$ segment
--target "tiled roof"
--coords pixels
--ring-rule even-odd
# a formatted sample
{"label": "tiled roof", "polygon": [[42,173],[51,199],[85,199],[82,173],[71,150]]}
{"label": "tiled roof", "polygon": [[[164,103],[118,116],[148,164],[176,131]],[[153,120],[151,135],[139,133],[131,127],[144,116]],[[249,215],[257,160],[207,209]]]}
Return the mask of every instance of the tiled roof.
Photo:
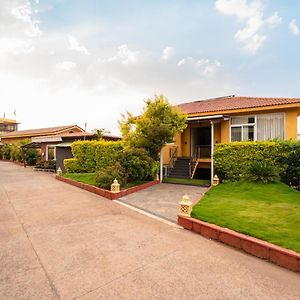
{"label": "tiled roof", "polygon": [[61,131],[70,129],[74,127],[77,127],[77,125],[67,125],[65,126],[61,126],[45,128],[35,129],[27,130],[15,131],[7,133],[0,135],[0,137],[4,138],[13,137],[25,136],[44,135],[51,135],[56,134],[56,133]]}
{"label": "tiled roof", "polygon": [[182,112],[190,114],[222,111],[242,109],[253,108],[257,108],[261,107],[282,105],[289,104],[298,104],[300,108],[300,98],[277,98],[257,97],[253,97],[237,96],[231,95],[233,96],[229,96],[211,99],[203,100],[180,104],[178,106]]}

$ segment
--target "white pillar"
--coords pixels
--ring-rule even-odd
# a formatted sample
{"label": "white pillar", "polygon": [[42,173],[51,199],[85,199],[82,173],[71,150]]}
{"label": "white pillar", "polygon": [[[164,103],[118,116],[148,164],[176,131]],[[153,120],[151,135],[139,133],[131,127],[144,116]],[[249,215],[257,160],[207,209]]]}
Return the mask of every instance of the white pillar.
{"label": "white pillar", "polygon": [[213,184],[214,170],[213,158],[214,150],[214,124],[211,120],[211,185]]}
{"label": "white pillar", "polygon": [[163,149],[162,147],[160,154],[160,177],[159,175],[160,179],[160,182],[162,182],[163,176]]}

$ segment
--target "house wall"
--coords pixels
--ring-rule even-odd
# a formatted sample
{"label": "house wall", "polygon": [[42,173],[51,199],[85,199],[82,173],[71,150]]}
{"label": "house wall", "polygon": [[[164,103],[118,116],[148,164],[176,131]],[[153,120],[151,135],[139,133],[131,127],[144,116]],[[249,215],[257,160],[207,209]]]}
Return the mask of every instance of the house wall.
{"label": "house wall", "polygon": [[[292,108],[271,109],[269,108],[256,109],[242,110],[238,110],[234,113],[219,112],[216,114],[222,114],[232,116],[237,116],[253,114],[253,115],[260,114],[272,113],[281,112],[285,112],[285,139],[287,140],[292,139],[297,140],[297,118],[300,114],[300,109],[296,107]],[[178,148],[178,156],[191,156],[190,146],[191,144],[191,128],[198,125],[190,125],[190,123],[183,133],[175,135],[175,143]],[[226,143],[230,142],[230,121],[224,121],[215,125],[214,134],[214,140],[215,144],[222,143]],[[168,152],[166,149],[164,156],[164,163],[168,164],[169,160]],[[192,116],[197,116],[196,114]]]}

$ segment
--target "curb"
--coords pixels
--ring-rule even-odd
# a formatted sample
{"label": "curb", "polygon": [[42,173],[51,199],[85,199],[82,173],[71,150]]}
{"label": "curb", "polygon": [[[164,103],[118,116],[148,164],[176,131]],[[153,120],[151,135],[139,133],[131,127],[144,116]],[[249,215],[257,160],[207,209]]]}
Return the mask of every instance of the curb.
{"label": "curb", "polygon": [[178,224],[186,229],[190,230],[207,238],[218,241],[235,248],[242,250],[247,253],[252,255],[269,261],[275,264],[295,272],[300,272],[300,253],[290,250],[281,247],[237,232],[229,229],[188,217],[178,215]]}
{"label": "curb", "polygon": [[142,184],[141,185],[129,188],[116,193],[113,193],[107,190],[94,186],[80,182],[71,179],[58,175],[55,176],[56,179],[69,184],[85,190],[96,194],[106,198],[110,200],[115,200],[138,191],[142,190],[160,183],[159,180],[152,181]]}

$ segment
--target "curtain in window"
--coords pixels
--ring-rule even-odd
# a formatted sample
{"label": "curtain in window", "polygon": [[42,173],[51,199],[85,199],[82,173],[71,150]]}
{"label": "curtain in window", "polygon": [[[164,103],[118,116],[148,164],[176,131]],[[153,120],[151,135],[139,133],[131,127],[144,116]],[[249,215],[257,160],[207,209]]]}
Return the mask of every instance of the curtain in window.
{"label": "curtain in window", "polygon": [[257,115],[257,140],[261,141],[266,140],[271,140],[276,138],[280,139],[284,139],[284,113],[273,113],[271,114],[265,114]]}

